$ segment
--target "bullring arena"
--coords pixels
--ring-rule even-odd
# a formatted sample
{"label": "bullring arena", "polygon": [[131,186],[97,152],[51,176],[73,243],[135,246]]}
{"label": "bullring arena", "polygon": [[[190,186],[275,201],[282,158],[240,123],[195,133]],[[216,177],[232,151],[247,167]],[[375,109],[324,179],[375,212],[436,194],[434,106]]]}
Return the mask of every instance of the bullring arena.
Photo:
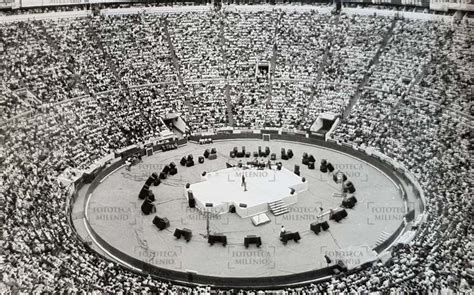
{"label": "bullring arena", "polygon": [[337,0],[327,3],[225,1],[169,3],[119,0],[116,4],[103,1],[8,0],[0,3],[1,86],[0,91],[0,202],[2,206],[1,293],[282,294],[397,293],[472,293],[474,266],[472,259],[472,177],[471,166],[473,35],[472,4],[467,1],[390,1],[385,4]]}
{"label": "bullring arena", "polygon": [[[404,194],[405,188],[375,167],[360,159],[342,152],[303,143],[241,139],[220,141],[209,145],[201,145],[191,142],[176,150],[149,156],[128,171],[122,166],[106,176],[86,198],[85,207],[80,206],[72,212],[86,211],[85,217],[89,227],[110,247],[116,248],[127,256],[142,260],[155,266],[182,272],[195,272],[200,275],[241,278],[250,278],[284,276],[322,269],[328,266],[324,256],[340,259],[353,268],[376,259],[377,252],[373,250],[381,244],[400,235],[399,227],[404,225],[404,218],[408,210],[414,210],[417,201],[412,192],[409,197]],[[260,144],[280,153],[281,147],[293,150],[294,156],[291,160],[282,160],[283,166],[291,168],[301,164],[301,156],[306,152],[320,159],[330,159],[336,169],[347,173],[356,188],[357,205],[348,211],[348,216],[340,222],[329,222],[330,229],[317,235],[310,230],[310,224],[317,221],[321,208],[338,208],[342,200],[332,194],[340,191],[339,185],[333,181],[331,173],[301,168],[301,175],[310,187],[297,195],[297,202],[288,206],[288,213],[276,216],[269,213],[271,221],[263,225],[255,226],[248,217],[244,219],[235,213],[217,209],[210,219],[210,232],[217,232],[227,237],[226,248],[219,244],[211,246],[206,237],[206,214],[195,208],[190,208],[184,191],[187,183],[193,184],[206,183],[201,178],[202,172],[221,171],[226,167],[226,163],[237,165],[237,159],[228,156],[236,144],[240,147],[245,146],[247,150],[257,151]],[[156,215],[169,218],[170,227],[160,231],[152,222],[155,214],[145,215],[141,212],[138,193],[151,172],[172,162],[179,163],[182,157],[191,154],[196,158],[212,147],[218,151],[217,160],[206,160],[191,167],[179,166],[177,174],[166,178],[157,186],[151,188],[156,198]],[[265,189],[275,187],[279,180],[267,175],[270,169],[258,170],[260,174],[247,174],[248,184],[247,193],[242,190],[239,171],[235,166],[225,178],[228,185],[205,188],[200,194],[211,194],[216,190],[222,199],[233,190],[244,195],[256,190],[268,193]],[[301,241],[284,245],[279,239],[281,225],[301,234]],[[248,249],[244,247],[244,236],[253,234],[262,238],[262,246]],[[173,233],[176,228],[189,228],[193,233],[189,242],[174,238]],[[264,178],[261,182],[251,183],[252,178]],[[290,194],[288,188],[280,198]],[[84,219],[77,219],[77,223],[80,227]],[[265,214],[271,209],[265,208]]]}

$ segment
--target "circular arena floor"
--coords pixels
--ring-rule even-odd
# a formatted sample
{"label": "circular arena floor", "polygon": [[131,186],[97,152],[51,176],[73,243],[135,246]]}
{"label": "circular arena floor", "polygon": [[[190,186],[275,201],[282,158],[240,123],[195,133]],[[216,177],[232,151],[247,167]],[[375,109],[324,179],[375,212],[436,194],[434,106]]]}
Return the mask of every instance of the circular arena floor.
{"label": "circular arena floor", "polygon": [[[108,243],[129,255],[160,267],[180,271],[193,271],[205,275],[228,277],[260,277],[292,274],[326,267],[325,254],[333,260],[341,259],[349,266],[355,266],[375,256],[371,249],[381,240],[395,232],[403,220],[404,206],[400,190],[386,175],[374,167],[356,158],[336,151],[305,144],[273,140],[269,142],[247,139],[216,142],[208,145],[188,144],[176,150],[157,153],[152,156],[143,158],[143,162],[133,167],[128,171],[123,167],[110,174],[95,190],[87,205],[87,215],[92,228]],[[226,168],[226,162],[236,164],[238,160],[229,158],[229,153],[234,146],[245,146],[247,151],[257,151],[258,146],[268,147],[279,156],[281,148],[292,149],[295,155],[291,160],[283,161],[283,166],[292,171],[295,164],[300,165],[301,175],[309,182],[309,190],[298,195],[298,203],[288,208],[291,212],[276,217],[270,212],[266,212],[272,222],[256,227],[249,218],[243,219],[233,212],[210,217],[210,231],[227,234],[228,244],[224,247],[218,243],[211,247],[206,241],[206,217],[197,209],[190,209],[184,194],[184,184],[200,182],[202,171],[214,171]],[[339,188],[332,180],[332,176],[319,172],[319,161],[326,159],[347,175],[354,184],[358,201],[355,207],[347,210],[348,216],[338,223],[329,220],[330,229],[316,236],[309,228],[310,223],[315,222],[321,206],[325,210],[339,206],[341,199],[331,196]],[[161,171],[163,167],[173,161],[178,165],[178,175],[170,176],[159,185],[151,187],[156,197],[157,213],[146,216],[141,213],[138,194],[145,181],[151,173]],[[298,243],[290,241],[284,246],[279,239],[281,224],[289,231],[298,231],[302,237]],[[173,233],[176,228],[190,228],[193,233],[191,241],[176,240]],[[259,249],[255,245],[245,248],[243,242],[244,237],[249,234],[259,235],[262,239],[262,245]],[[316,157],[317,168],[313,171],[300,163],[304,151]],[[218,156],[216,160],[207,160],[200,165],[196,158],[212,147],[217,149]],[[152,223],[155,215],[170,219],[170,227],[160,232]],[[196,165],[188,168],[179,165],[180,158],[193,154]]]}

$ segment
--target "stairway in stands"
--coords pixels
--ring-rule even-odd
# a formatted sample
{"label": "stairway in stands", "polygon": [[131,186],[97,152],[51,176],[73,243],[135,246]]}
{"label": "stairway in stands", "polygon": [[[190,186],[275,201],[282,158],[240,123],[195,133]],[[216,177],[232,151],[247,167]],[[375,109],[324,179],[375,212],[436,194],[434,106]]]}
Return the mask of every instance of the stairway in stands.
{"label": "stairway in stands", "polygon": [[287,205],[281,200],[279,200],[274,202],[268,203],[268,204],[273,215],[277,216],[285,214],[290,212],[289,211]]}
{"label": "stairway in stands", "polygon": [[379,61],[379,59],[387,45],[391,39],[395,27],[398,21],[398,18],[393,18],[391,25],[388,30],[385,34],[381,43],[375,54],[370,61],[367,67],[366,71],[362,80],[357,86],[356,90],[354,94],[350,99],[348,104],[343,112],[343,119],[347,118],[351,112],[353,108],[361,96],[364,88],[368,83],[370,76],[373,72],[372,70]]}
{"label": "stairway in stands", "polygon": [[391,235],[388,233],[384,231],[379,235],[377,242],[376,243],[376,247],[377,247],[387,240]]}

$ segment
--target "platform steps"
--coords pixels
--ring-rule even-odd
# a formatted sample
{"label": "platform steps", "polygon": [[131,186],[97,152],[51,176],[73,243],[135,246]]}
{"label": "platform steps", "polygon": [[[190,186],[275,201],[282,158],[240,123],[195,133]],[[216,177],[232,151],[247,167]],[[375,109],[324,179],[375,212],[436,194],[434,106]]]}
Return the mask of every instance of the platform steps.
{"label": "platform steps", "polygon": [[379,236],[376,242],[376,247],[377,247],[383,243],[385,241],[391,236],[390,234],[384,231],[382,231],[382,232]]}
{"label": "platform steps", "polygon": [[277,216],[285,214],[290,212],[289,211],[287,205],[281,200],[279,200],[274,202],[268,203],[268,204],[273,215]]}

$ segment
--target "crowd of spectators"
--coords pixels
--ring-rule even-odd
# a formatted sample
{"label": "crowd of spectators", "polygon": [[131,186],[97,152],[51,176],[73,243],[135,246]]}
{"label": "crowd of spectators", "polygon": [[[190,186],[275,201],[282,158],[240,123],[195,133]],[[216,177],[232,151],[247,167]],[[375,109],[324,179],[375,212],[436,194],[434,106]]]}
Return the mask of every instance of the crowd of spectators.
{"label": "crowd of spectators", "polygon": [[[334,135],[335,139],[358,146],[374,148],[400,163],[414,174],[424,191],[427,204],[425,209],[428,218],[412,243],[393,252],[393,264],[355,274],[355,280],[365,279],[361,290],[387,290],[392,289],[403,292],[421,291],[428,292],[470,292],[474,270],[472,260],[472,230],[470,218],[466,218],[472,211],[470,161],[470,143],[471,121],[467,113],[466,96],[473,81],[467,70],[473,61],[457,50],[473,47],[466,37],[469,32],[469,24],[464,23],[452,25],[436,24],[438,35],[433,32],[434,24],[429,24],[425,27],[415,26],[416,22],[409,22],[399,26],[414,33],[413,41],[398,38],[381,57],[381,61],[389,65],[384,73],[391,71],[393,75],[383,75],[383,83],[375,76],[370,80],[379,82],[382,89],[366,89],[349,118],[340,125]],[[330,284],[337,290],[351,290],[353,284],[348,284],[345,278]],[[402,60],[391,61],[394,53],[401,52],[399,48],[411,48],[412,54],[405,53]],[[408,76],[409,84],[399,80],[400,76]],[[385,275],[387,280],[379,279]],[[412,61],[411,65],[404,60]],[[378,69],[384,68],[379,64]],[[417,69],[422,66],[425,70]]]}
{"label": "crowd of spectators", "polygon": [[207,79],[224,77],[224,66],[221,40],[222,20],[220,14],[212,12],[207,12],[203,15],[202,11],[194,13],[187,13],[171,14],[167,16],[168,26],[173,45],[176,51],[177,56],[180,61],[181,72],[185,80]]}
{"label": "crowd of spectators", "polygon": [[278,13],[274,11],[258,11],[254,12],[222,12],[223,23],[224,53],[226,64],[226,77],[230,79],[235,78],[241,79],[250,78],[255,78],[256,72],[256,64],[260,62],[270,62],[273,52],[273,46],[275,38],[275,27],[278,17]]}
{"label": "crowd of spectators", "polygon": [[[390,34],[393,19],[373,16],[342,16],[303,12],[271,11],[237,13],[232,11],[174,14],[168,16],[134,15],[20,22],[1,24],[2,60],[1,121],[32,111],[21,118],[5,122],[0,129],[1,201],[5,206],[2,217],[1,292],[61,292],[90,291],[106,292],[211,293],[210,288],[192,288],[177,286],[134,273],[104,259],[78,240],[68,222],[66,211],[68,191],[55,178],[68,167],[84,169],[103,156],[128,145],[141,143],[158,136],[166,128],[161,117],[171,112],[182,113],[192,132],[205,131],[228,126],[232,120],[235,127],[251,128],[266,127],[306,129],[320,112],[342,113],[366,77],[367,82],[348,118],[344,119],[333,135],[336,140],[363,147],[371,147],[403,164],[417,179],[425,192],[427,221],[420,228],[413,243],[393,248],[391,260],[350,275],[340,275],[320,284],[281,291],[290,294],[303,291],[310,293],[386,291],[403,292],[469,291],[474,272],[470,215],[473,206],[470,197],[469,121],[472,59],[468,55],[472,50],[473,25],[463,21],[459,24],[406,20],[397,20]],[[257,61],[271,64],[269,78],[255,79]],[[181,74],[185,85],[177,83]],[[384,45],[384,34],[390,35]]]}
{"label": "crowd of spectators", "polygon": [[42,102],[47,103],[85,94],[76,82],[75,75],[68,63],[58,51],[57,45],[51,40],[47,34],[44,21],[33,21],[29,22],[3,23],[0,37],[2,41],[2,55],[1,70],[2,82],[11,90],[15,90],[26,88],[37,96]]}
{"label": "crowd of spectators", "polygon": [[[267,114],[266,119],[271,124],[264,127],[277,127],[284,126],[288,129],[303,129],[303,125],[304,121],[302,119],[306,116],[308,100],[312,98],[313,92],[312,84],[307,82],[302,82],[279,80],[274,80],[272,83],[271,97],[271,101],[270,101],[272,108],[266,111]],[[290,108],[287,106],[295,106]]]}
{"label": "crowd of spectators", "polygon": [[279,23],[277,27],[277,45],[278,53],[276,61],[275,78],[298,79],[316,79],[332,36],[334,33],[335,26],[333,25],[334,19],[330,14],[324,14],[313,11],[303,13],[296,11],[291,12],[282,12],[279,18]]}
{"label": "crowd of spectators", "polygon": [[435,51],[439,49],[439,45],[445,41],[448,26],[441,25],[437,22],[432,22],[426,21],[423,26],[417,26],[418,21],[412,20],[406,20],[402,22],[397,22],[393,30],[393,33],[378,62],[372,70],[367,86],[374,88],[383,90],[401,95],[408,89],[410,83],[417,75],[422,70],[423,66],[430,62]]}
{"label": "crowd of spectators", "polygon": [[[341,114],[356,91],[357,86],[367,73],[370,64],[392,22],[390,18],[371,16],[334,16],[314,11],[251,11],[239,12],[226,10],[219,12],[186,12],[157,15],[142,14],[51,20],[40,20],[28,22],[16,22],[5,25],[6,56],[2,73],[7,87],[12,90],[25,88],[34,93],[42,103],[60,102],[77,96],[94,94],[142,85],[161,83],[178,83],[179,77],[191,84],[199,80],[208,80],[239,88],[237,100],[233,95],[223,97],[230,100],[237,127],[280,127],[291,129],[300,126],[307,129],[322,111]],[[383,60],[372,71],[395,71],[396,67],[386,64],[402,60],[397,56],[391,56],[387,63]],[[302,106],[306,107],[304,119],[294,115],[284,120],[273,116],[280,116],[282,104],[291,114],[299,114]],[[29,51],[27,59],[17,59],[27,54],[16,50],[27,36],[31,45],[21,48]],[[403,51],[413,42],[405,31],[396,34],[404,42]],[[259,64],[268,66],[269,75],[261,75],[256,79]],[[281,82],[288,86],[285,91],[287,97],[272,96],[272,91],[279,94]],[[298,88],[302,83],[313,84],[310,92]],[[178,101],[189,95],[179,91],[173,95]],[[309,94],[295,100],[287,98],[303,92]],[[262,107],[271,115],[267,118],[254,118],[263,115]],[[369,80],[369,86],[378,87],[379,80]],[[209,107],[202,109],[201,117],[210,112]],[[213,92],[210,87],[210,100],[217,100],[221,97],[211,97]],[[11,112],[6,112],[2,119],[11,118]],[[409,62],[410,66],[417,66],[416,60]],[[216,121],[222,122],[226,120],[223,116]],[[390,46],[398,42],[394,37]],[[379,77],[378,73],[373,73],[370,77]],[[389,77],[394,73],[380,73]],[[404,67],[403,60],[397,66]],[[267,78],[271,75],[275,83]]]}
{"label": "crowd of spectators", "polygon": [[138,15],[118,16],[110,16],[98,19],[93,24],[95,30],[97,30],[97,37],[104,49],[104,54],[110,59],[112,71],[118,74],[120,81],[130,86],[141,85],[149,83],[172,81],[176,79],[166,34],[161,19],[155,16],[136,14]]}
{"label": "crowd of spectators", "polygon": [[347,84],[356,87],[363,79],[373,59],[383,42],[384,37],[387,36],[391,25],[394,20],[390,18],[372,16],[346,15],[340,15],[331,38],[327,61],[322,74],[321,80],[337,83]]}
{"label": "crowd of spectators", "polygon": [[215,129],[224,127],[229,125],[228,120],[228,110],[225,97],[226,93],[226,86],[223,81],[217,82],[204,82],[194,83],[186,87],[187,90],[185,94],[189,97],[186,107],[180,114],[186,114],[188,125],[191,133],[206,131],[213,132]]}

